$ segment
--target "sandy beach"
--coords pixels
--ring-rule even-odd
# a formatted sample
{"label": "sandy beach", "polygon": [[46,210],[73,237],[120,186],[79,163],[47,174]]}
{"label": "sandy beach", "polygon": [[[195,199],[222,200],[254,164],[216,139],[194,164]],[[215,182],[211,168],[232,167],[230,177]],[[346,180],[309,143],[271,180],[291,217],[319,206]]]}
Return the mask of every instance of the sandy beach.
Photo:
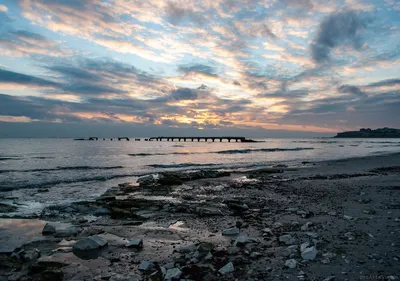
{"label": "sandy beach", "polygon": [[216,280],[399,280],[400,258],[400,153],[315,163],[307,163],[294,167],[279,165],[273,168],[262,168],[231,173],[209,170],[188,174],[181,172],[161,174],[157,177],[143,177],[138,184],[122,183],[95,200],[48,207],[37,217],[20,219],[7,217],[7,210],[12,211],[10,206],[2,204],[3,217],[0,221],[0,280]]}

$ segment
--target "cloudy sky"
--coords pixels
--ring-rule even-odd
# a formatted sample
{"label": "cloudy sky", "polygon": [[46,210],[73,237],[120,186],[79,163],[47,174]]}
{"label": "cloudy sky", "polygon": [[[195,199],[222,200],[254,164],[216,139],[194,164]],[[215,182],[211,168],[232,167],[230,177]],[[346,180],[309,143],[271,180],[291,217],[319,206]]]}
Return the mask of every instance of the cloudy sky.
{"label": "cloudy sky", "polygon": [[132,135],[185,132],[208,134],[253,132],[257,135],[283,131],[327,134],[364,127],[400,127],[400,2],[396,0],[262,0],[148,0],[0,0],[0,136],[49,136],[53,134],[74,135],[120,133],[134,127],[136,133],[124,133]]}

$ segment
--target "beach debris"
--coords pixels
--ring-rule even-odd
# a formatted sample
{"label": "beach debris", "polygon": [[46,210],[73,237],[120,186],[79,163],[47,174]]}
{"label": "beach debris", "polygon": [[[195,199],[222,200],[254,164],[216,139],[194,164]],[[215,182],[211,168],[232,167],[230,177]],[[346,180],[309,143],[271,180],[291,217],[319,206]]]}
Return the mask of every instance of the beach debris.
{"label": "beach debris", "polygon": [[234,266],[232,262],[230,262],[224,266],[217,271],[222,274],[222,275],[233,272],[234,270]]}
{"label": "beach debris", "polygon": [[133,240],[129,240],[126,245],[126,247],[131,248],[142,249],[143,247],[143,240],[141,239],[135,239]]}
{"label": "beach debris", "polygon": [[287,267],[291,269],[297,268],[296,267],[297,265],[297,261],[294,259],[288,259],[290,260],[286,260],[285,263],[285,267]]}
{"label": "beach debris", "polygon": [[240,233],[240,229],[236,227],[232,227],[234,228],[229,228],[222,231],[222,235],[227,236],[231,236],[238,235]]}
{"label": "beach debris", "polygon": [[279,237],[279,241],[282,243],[286,244],[287,245],[291,245],[295,243],[296,243],[296,239],[290,235],[288,233],[287,235],[283,235]]}
{"label": "beach debris", "polygon": [[171,268],[173,269],[168,269],[164,278],[164,280],[178,280],[180,277],[182,273],[182,271],[178,268]]}
{"label": "beach debris", "polygon": [[304,249],[301,253],[301,257],[305,260],[313,260],[315,259],[318,252],[315,246],[314,246]]}

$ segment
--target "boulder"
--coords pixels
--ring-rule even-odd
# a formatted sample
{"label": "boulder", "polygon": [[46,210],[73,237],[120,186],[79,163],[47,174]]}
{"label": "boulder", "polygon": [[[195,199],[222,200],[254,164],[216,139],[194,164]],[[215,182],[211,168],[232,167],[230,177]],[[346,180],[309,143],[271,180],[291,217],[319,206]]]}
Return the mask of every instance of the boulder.
{"label": "boulder", "polygon": [[302,258],[305,260],[313,260],[315,259],[318,252],[314,245],[305,249],[301,253]]}
{"label": "boulder", "polygon": [[56,231],[55,227],[51,225],[48,223],[47,222],[42,231],[42,235],[54,235],[54,234]]}
{"label": "boulder", "polygon": [[145,185],[149,184],[154,183],[155,179],[154,175],[150,174],[151,175],[147,175],[139,177],[136,182],[141,185]]}
{"label": "boulder", "polygon": [[232,262],[230,262],[224,266],[221,268],[220,268],[218,272],[222,274],[222,275],[233,272],[234,271],[234,267]]}
{"label": "boulder", "polygon": [[98,249],[107,245],[108,243],[105,239],[99,236],[91,236],[87,238],[80,240],[76,243],[73,246],[73,250],[86,251],[88,251]]}
{"label": "boulder", "polygon": [[229,228],[222,231],[222,235],[228,236],[232,236],[237,235],[240,233],[240,229],[236,227],[232,227],[234,228]]}

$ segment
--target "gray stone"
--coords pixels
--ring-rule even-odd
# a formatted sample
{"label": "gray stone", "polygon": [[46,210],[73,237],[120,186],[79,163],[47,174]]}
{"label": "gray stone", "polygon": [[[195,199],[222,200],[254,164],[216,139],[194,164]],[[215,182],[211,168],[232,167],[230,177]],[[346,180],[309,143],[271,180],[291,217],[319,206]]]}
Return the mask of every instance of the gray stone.
{"label": "gray stone", "polygon": [[146,176],[142,176],[138,178],[136,182],[140,184],[147,184],[155,181],[155,177],[152,175],[144,175]]}
{"label": "gray stone", "polygon": [[279,241],[282,243],[286,244],[287,245],[291,245],[295,243],[296,243],[296,239],[290,235],[283,235],[279,237]]}
{"label": "gray stone", "polygon": [[182,253],[187,253],[194,252],[197,248],[196,244],[190,244],[185,246],[184,246],[179,249],[179,252]]}
{"label": "gray stone", "polygon": [[143,247],[143,240],[141,239],[137,239],[133,240],[129,240],[127,244],[126,243],[126,247],[131,248],[142,249]]}
{"label": "gray stone", "polygon": [[314,232],[306,232],[306,235],[312,238],[318,238],[318,234]]}
{"label": "gray stone", "polygon": [[167,270],[167,271],[164,279],[167,280],[178,280],[180,277],[182,273],[180,269],[178,268],[174,268]]}
{"label": "gray stone", "polygon": [[224,266],[223,267],[219,269],[219,273],[223,274],[222,275],[233,272],[234,271],[234,267],[232,262],[230,262]]}
{"label": "gray stone", "polygon": [[307,222],[307,223],[302,226],[301,225],[301,230],[304,231],[308,230],[308,228],[312,225],[314,224],[311,222]]}
{"label": "gray stone", "polygon": [[91,236],[87,239],[90,239],[94,241],[101,247],[103,247],[107,245],[108,244],[107,240],[106,240],[102,237],[95,235],[93,236]]}
{"label": "gray stone", "polygon": [[231,236],[238,235],[240,232],[239,228],[235,227],[231,228],[230,228],[223,230],[222,235],[227,236]]}
{"label": "gray stone", "polygon": [[294,259],[290,259],[285,261],[285,266],[292,269],[296,268],[297,264],[297,261]]}
{"label": "gray stone", "polygon": [[89,251],[93,250],[98,249],[107,245],[108,243],[106,240],[99,236],[92,236],[85,239],[80,240],[76,243],[73,246],[73,250],[84,251]]}
{"label": "gray stone", "polygon": [[55,227],[51,225],[48,223],[47,222],[42,231],[43,236],[44,235],[53,235],[56,231]]}
{"label": "gray stone", "polygon": [[139,270],[142,271],[148,271],[152,269],[153,267],[153,263],[149,261],[142,261],[140,265],[139,266]]}
{"label": "gray stone", "polygon": [[171,263],[168,263],[163,266],[166,270],[171,269],[175,267],[175,263],[173,262],[169,262]]}
{"label": "gray stone", "polygon": [[305,249],[305,250],[301,252],[301,255],[304,260],[313,260],[315,259],[318,252],[316,248],[314,247],[316,246],[311,246],[313,247],[309,247]]}
{"label": "gray stone", "polygon": [[57,228],[54,234],[54,237],[68,237],[77,235],[79,231],[76,227],[72,226],[69,227],[58,229]]}
{"label": "gray stone", "polygon": [[309,242],[306,242],[302,244],[301,243],[300,250],[302,252],[311,245],[310,244]]}

